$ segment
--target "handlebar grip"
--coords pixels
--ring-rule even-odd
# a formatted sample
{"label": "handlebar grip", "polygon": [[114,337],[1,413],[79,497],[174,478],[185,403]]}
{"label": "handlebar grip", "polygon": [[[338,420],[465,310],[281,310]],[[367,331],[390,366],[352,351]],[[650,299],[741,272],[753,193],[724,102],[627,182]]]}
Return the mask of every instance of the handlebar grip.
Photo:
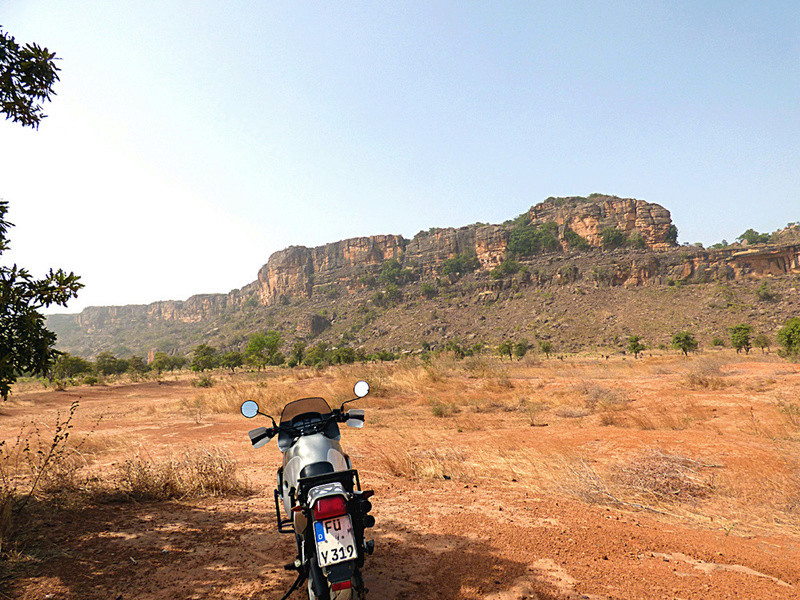
{"label": "handlebar grip", "polygon": [[251,439],[252,446],[260,442],[266,438],[269,439],[274,436],[274,428],[269,428],[262,434]]}

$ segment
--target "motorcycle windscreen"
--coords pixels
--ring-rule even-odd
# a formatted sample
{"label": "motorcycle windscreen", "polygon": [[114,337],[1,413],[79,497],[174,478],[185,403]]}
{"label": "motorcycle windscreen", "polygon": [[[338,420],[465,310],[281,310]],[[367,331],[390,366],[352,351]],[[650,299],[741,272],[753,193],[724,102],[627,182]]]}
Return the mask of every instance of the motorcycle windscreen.
{"label": "motorcycle windscreen", "polygon": [[291,422],[293,418],[302,414],[309,413],[317,413],[324,417],[332,412],[330,407],[324,399],[319,397],[312,397],[297,400],[289,403],[284,407],[280,421],[282,424]]}

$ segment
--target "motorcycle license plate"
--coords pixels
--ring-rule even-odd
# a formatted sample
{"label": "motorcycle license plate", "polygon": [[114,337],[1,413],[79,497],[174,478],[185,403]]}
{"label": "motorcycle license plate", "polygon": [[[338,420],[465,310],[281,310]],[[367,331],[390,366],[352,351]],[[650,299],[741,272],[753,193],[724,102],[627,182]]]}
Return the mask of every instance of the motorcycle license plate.
{"label": "motorcycle license plate", "polygon": [[343,515],[335,518],[314,522],[314,530],[317,552],[318,564],[322,567],[357,558],[355,540],[350,515]]}

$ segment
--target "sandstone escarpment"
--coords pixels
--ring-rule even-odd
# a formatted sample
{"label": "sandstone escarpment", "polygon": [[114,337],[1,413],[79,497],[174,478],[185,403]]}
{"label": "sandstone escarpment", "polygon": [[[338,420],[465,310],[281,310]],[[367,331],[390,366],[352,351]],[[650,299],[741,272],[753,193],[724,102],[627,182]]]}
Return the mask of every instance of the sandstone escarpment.
{"label": "sandstone escarpment", "polygon": [[[411,241],[396,234],[349,239],[314,248],[295,246],[274,253],[259,272],[259,298],[266,306],[291,297],[311,297],[316,291],[331,290],[336,294],[343,289],[350,291],[357,277],[376,272],[382,262],[396,258],[423,277],[439,274],[445,260],[464,254],[476,255],[482,271],[492,269],[506,258],[511,225],[474,224],[458,228],[436,228],[418,233]],[[531,208],[528,214],[532,225],[557,222],[562,246],[567,249],[564,233],[571,230],[581,236],[593,247],[601,248],[603,231],[608,228],[618,229],[628,238],[637,233],[645,246],[656,251],[675,246],[675,230],[668,211],[659,205],[638,200],[597,195],[589,198],[551,198]],[[647,278],[646,273],[636,278]]]}
{"label": "sandstone escarpment", "polygon": [[657,250],[666,249],[675,245],[674,230],[669,211],[660,205],[641,200],[600,195],[593,195],[589,199],[576,197],[566,198],[551,198],[531,208],[529,214],[532,223],[539,225],[551,222],[558,223],[562,237],[566,227],[583,237],[591,246],[602,247],[602,232],[608,228],[618,229],[628,237],[638,233],[647,247]]}
{"label": "sandstone escarpment", "polygon": [[369,266],[378,265],[389,259],[400,258],[407,242],[401,235],[378,235],[368,237],[354,238],[340,241],[313,248],[294,246],[274,253],[258,273],[259,289],[259,298],[263,304],[271,304],[283,297],[294,296],[307,297],[311,296],[314,286],[347,281],[358,272]]}
{"label": "sandstone escarpment", "polygon": [[134,326],[159,321],[171,321],[183,323],[196,323],[216,317],[230,310],[240,308],[246,303],[256,301],[259,286],[255,282],[226,294],[207,294],[195,295],[184,301],[160,301],[145,305],[105,306],[101,307],[88,307],[74,317],[76,325],[88,332],[101,330],[110,326]]}

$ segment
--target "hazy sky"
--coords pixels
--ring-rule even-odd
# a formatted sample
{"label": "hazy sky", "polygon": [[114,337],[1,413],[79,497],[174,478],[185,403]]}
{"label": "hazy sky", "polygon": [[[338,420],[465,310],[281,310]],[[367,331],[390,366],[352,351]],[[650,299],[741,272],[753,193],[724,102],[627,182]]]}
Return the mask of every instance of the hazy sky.
{"label": "hazy sky", "polygon": [[20,42],[35,41],[60,55],[61,79],[38,132],[0,120],[0,197],[10,202],[12,252],[3,255],[41,275],[51,266],[76,271],[87,285],[69,311],[91,305],[141,303],[230,290],[252,281],[271,253],[290,245],[313,246],[349,237],[388,233],[410,237],[423,228],[505,221],[549,196],[586,195],[597,191],[659,203],[671,211],[681,242],[732,241],[748,227],[770,232],[800,218],[800,4],[796,2],[644,2],[353,2],[5,0],[0,5],[0,25]]}

